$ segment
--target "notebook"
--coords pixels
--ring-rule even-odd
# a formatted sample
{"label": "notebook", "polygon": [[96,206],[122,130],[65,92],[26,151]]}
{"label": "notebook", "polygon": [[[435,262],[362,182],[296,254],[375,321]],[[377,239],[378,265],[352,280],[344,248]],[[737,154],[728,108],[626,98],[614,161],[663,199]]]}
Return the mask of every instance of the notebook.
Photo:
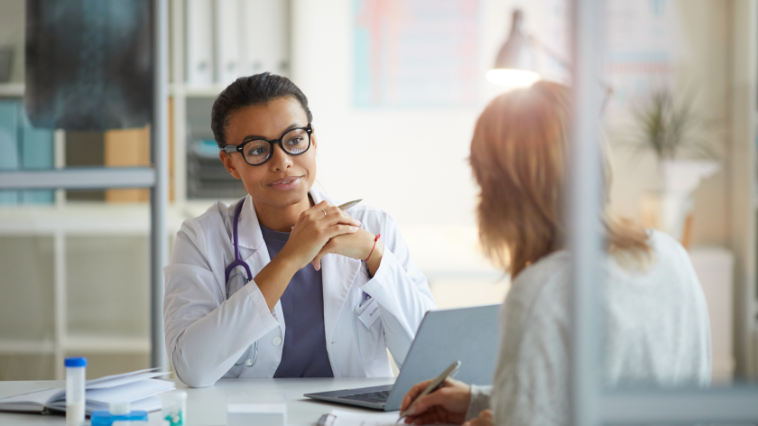
{"label": "notebook", "polygon": [[[85,408],[88,415],[95,411],[108,410],[111,402],[129,402],[132,410],[155,411],[161,409],[161,400],[158,394],[175,389],[175,383],[171,381],[156,379],[156,377],[168,375],[168,372],[158,372],[153,369],[148,369],[90,380],[86,384],[86,401]],[[65,389],[55,388],[49,388],[0,399],[0,411],[27,412],[45,414],[51,411],[65,411],[66,407],[65,394]]]}

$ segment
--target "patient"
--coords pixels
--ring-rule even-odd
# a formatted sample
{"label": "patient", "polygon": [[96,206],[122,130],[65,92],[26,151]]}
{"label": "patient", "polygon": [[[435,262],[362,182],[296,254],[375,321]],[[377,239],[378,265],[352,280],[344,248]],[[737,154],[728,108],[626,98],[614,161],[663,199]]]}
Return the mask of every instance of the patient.
{"label": "patient", "polygon": [[[431,423],[523,425],[563,425],[569,422],[568,388],[570,327],[569,320],[571,254],[565,249],[566,233],[562,220],[570,142],[566,138],[571,107],[569,89],[555,83],[539,82],[529,88],[505,93],[491,102],[479,118],[471,144],[471,166],[481,191],[478,209],[479,237],[490,258],[510,271],[513,282],[501,315],[501,346],[492,387],[472,386],[450,379],[443,388],[418,400],[405,423]],[[603,296],[601,300],[603,361],[599,366],[605,385],[638,384],[658,386],[709,385],[711,368],[709,323],[705,299],[686,251],[677,241],[658,231],[644,229],[610,214],[607,197],[610,178],[606,177],[604,208],[602,217],[606,256],[600,259]],[[402,410],[428,385],[428,381],[415,385],[403,399]]]}

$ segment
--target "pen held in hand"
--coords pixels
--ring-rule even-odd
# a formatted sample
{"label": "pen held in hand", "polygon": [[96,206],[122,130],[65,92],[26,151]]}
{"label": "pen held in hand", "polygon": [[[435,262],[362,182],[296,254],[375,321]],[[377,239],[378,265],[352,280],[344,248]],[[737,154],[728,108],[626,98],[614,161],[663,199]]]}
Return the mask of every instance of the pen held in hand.
{"label": "pen held in hand", "polygon": [[357,200],[350,201],[345,203],[338,206],[341,210],[345,210],[354,206],[355,205],[356,205],[362,201],[362,199],[355,199]]}
{"label": "pen held in hand", "polygon": [[[342,204],[337,207],[341,209],[341,210],[345,210],[352,207],[356,205],[362,201],[362,199],[357,199]],[[293,226],[290,228],[292,229],[295,227]]]}
{"label": "pen held in hand", "polygon": [[452,378],[459,369],[462,361],[455,361],[427,386],[409,405],[404,411],[400,413],[400,417],[398,421],[407,416],[410,409],[419,399],[435,391],[444,385],[445,381],[449,378]]}

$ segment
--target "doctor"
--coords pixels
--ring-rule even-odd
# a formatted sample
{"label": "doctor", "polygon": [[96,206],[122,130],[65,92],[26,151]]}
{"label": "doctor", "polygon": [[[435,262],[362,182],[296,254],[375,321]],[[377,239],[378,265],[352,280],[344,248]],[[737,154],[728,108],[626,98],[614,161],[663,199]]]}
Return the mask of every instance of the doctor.
{"label": "doctor", "polygon": [[166,280],[164,315],[167,352],[179,378],[190,387],[212,386],[221,377],[391,377],[387,348],[401,366],[424,314],[435,306],[425,278],[415,265],[392,217],[380,209],[360,204],[342,212],[336,202],[315,189],[317,141],[306,96],[287,78],[266,73],[236,80],[217,97],[212,109],[212,130],[221,149],[219,157],[230,174],[242,182],[249,194],[230,206],[218,201],[202,215],[184,222],[175,239],[171,261],[164,269]]}

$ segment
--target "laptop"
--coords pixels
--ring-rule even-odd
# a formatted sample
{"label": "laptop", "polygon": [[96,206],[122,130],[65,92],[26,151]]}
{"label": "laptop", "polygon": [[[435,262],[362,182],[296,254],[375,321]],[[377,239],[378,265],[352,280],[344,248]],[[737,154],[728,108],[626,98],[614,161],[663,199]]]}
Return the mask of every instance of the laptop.
{"label": "laptop", "polygon": [[394,385],[389,385],[307,394],[303,395],[313,399],[386,411],[399,410],[403,397],[413,385],[422,381],[435,378],[456,360],[461,360],[461,366],[455,378],[467,383],[481,385],[491,385],[493,377],[498,349],[499,311],[501,304],[430,311],[425,314]]}

